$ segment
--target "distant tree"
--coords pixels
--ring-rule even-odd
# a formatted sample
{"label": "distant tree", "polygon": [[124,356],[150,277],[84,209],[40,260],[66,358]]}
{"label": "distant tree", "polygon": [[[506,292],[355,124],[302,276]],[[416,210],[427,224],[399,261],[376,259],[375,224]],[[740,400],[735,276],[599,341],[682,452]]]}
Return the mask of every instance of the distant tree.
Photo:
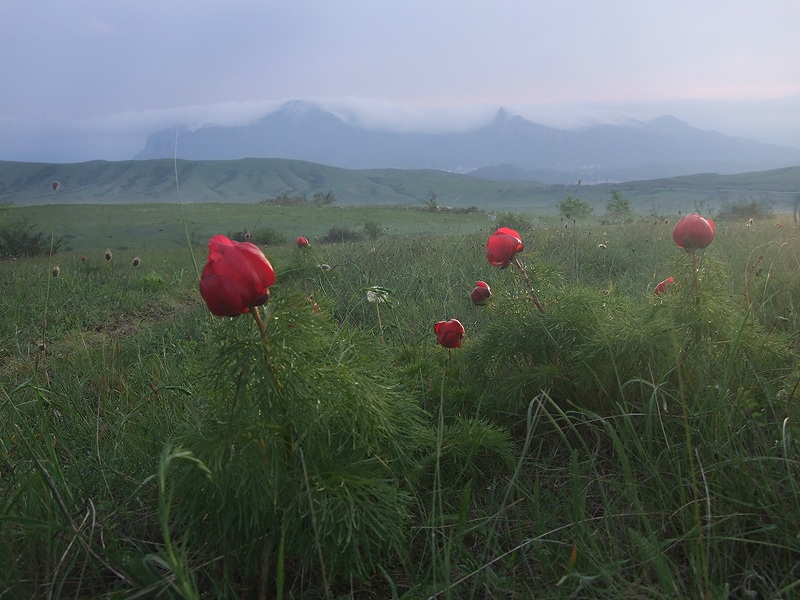
{"label": "distant tree", "polygon": [[436,195],[434,193],[426,202],[426,207],[428,211],[432,212],[436,212],[440,209],[436,199]]}
{"label": "distant tree", "polygon": [[329,205],[333,204],[337,200],[332,190],[330,190],[324,193],[320,192],[314,193],[313,198],[313,203],[316,205]]}
{"label": "distant tree", "polygon": [[587,202],[577,197],[569,195],[559,203],[558,208],[559,214],[566,218],[571,218],[576,219],[589,217],[593,211],[593,207]]}
{"label": "distant tree", "polygon": [[612,190],[611,196],[606,205],[606,215],[609,220],[614,221],[631,220],[635,214],[628,199],[623,196],[619,190]]}
{"label": "distant tree", "polygon": [[378,223],[374,221],[366,221],[363,226],[364,232],[368,239],[374,241],[378,239],[383,232],[383,227]]}

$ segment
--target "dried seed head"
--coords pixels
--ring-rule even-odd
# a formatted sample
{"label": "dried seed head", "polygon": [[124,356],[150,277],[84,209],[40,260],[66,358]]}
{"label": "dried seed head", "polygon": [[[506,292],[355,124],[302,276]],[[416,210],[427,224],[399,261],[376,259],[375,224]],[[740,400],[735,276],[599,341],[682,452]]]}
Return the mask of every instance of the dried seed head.
{"label": "dried seed head", "polygon": [[138,256],[133,259],[132,264],[133,267],[137,267],[140,265],[141,261],[139,257]]}
{"label": "dried seed head", "polygon": [[107,261],[111,261],[113,257],[112,253],[110,249],[107,249],[105,252],[104,256]]}
{"label": "dried seed head", "polygon": [[55,278],[59,277],[60,273],[60,269],[59,266],[54,266],[51,273],[54,278]]}

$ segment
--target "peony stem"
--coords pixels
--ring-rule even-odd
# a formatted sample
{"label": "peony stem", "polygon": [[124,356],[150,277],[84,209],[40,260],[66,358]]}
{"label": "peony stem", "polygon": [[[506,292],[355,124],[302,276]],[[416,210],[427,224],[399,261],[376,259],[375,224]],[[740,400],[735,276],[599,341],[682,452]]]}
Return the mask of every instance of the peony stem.
{"label": "peony stem", "polygon": [[266,339],[266,327],[264,322],[260,314],[259,308],[256,306],[252,306],[249,311],[252,315],[258,326],[263,339]]}
{"label": "peony stem", "polygon": [[693,282],[693,287],[695,294],[695,304],[698,305],[700,304],[699,273],[699,268],[697,262],[697,255],[695,250],[691,250],[692,260]]}
{"label": "peony stem", "polygon": [[381,336],[381,343],[385,343],[384,335],[383,330],[380,313],[379,306],[380,302],[376,301],[375,303],[376,307],[377,319]]}
{"label": "peony stem", "polygon": [[544,307],[539,300],[537,294],[536,294],[531,281],[524,267],[516,256],[514,258],[514,263],[522,273],[526,282],[528,289],[535,304],[539,311],[543,314],[545,313]]}

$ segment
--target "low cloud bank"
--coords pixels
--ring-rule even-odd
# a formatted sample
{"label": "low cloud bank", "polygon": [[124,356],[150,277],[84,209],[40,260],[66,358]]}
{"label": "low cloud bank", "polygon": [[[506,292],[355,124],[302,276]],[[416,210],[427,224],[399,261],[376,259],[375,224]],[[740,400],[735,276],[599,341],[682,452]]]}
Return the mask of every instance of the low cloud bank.
{"label": "low cloud bank", "polygon": [[[96,159],[125,160],[135,155],[143,146],[149,134],[184,125],[192,130],[208,125],[245,126],[284,106],[289,100],[254,102],[234,102],[112,114],[96,118],[74,119],[53,115],[26,122],[15,120],[0,121],[0,136],[7,141],[0,150],[0,159],[33,162],[77,162]],[[759,142],[796,147],[800,146],[800,95],[785,98],[762,100],[678,100],[653,102],[597,103],[508,104],[502,106],[510,113],[547,126],[570,129],[606,123],[618,124],[630,120],[648,120],[669,114],[698,128],[751,139]],[[436,133],[464,131],[488,124],[496,116],[499,105],[409,106],[382,100],[347,97],[314,99],[307,102],[329,111],[349,123],[369,129],[397,132],[427,132]]]}

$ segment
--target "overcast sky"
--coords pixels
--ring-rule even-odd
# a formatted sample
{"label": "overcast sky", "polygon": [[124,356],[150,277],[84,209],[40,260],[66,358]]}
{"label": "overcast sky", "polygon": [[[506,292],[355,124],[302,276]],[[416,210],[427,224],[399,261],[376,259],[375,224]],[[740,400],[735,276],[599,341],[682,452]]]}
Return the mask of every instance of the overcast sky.
{"label": "overcast sky", "polygon": [[449,0],[281,0],[1,0],[0,5],[0,160],[72,162],[97,158],[116,160],[131,158],[144,145],[147,134],[182,124],[245,123],[294,98],[317,101],[368,126],[400,129],[457,128],[489,121],[499,106],[545,124],[576,126],[595,119],[650,118],[670,113],[696,127],[800,148],[800,2],[796,0],[675,0],[656,2],[637,0],[541,0],[537,2]]}

